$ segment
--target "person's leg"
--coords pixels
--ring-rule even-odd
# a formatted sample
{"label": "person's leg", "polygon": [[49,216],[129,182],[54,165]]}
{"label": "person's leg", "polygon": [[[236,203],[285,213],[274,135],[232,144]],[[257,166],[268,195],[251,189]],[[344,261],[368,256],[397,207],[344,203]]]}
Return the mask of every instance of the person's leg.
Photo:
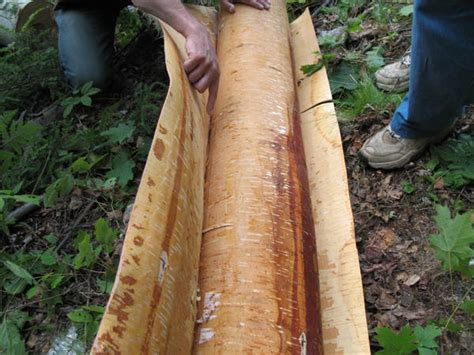
{"label": "person's leg", "polygon": [[438,142],[446,135],[465,103],[472,100],[472,85],[474,81],[474,70],[471,65],[474,60],[474,4],[469,0],[415,0],[409,92],[395,113],[390,125],[367,140],[359,152],[360,157],[372,167],[386,169],[402,167],[421,153],[429,144]]}
{"label": "person's leg", "polygon": [[474,58],[474,3],[470,0],[453,0],[448,2],[441,0],[416,0],[413,23],[412,46],[412,60],[410,68],[410,74],[409,93],[395,113],[391,123],[391,129],[398,135],[404,138],[422,138],[434,136],[451,126],[456,118],[460,115],[464,99],[474,77],[474,70],[471,65]]}
{"label": "person's leg", "polygon": [[58,34],[60,62],[66,77],[72,87],[76,89],[80,87],[88,81],[92,81],[96,87],[105,88],[110,80],[111,75],[112,59],[114,52],[113,44],[116,20],[120,8],[107,9],[99,8],[75,8],[57,10],[55,18],[58,28]]}

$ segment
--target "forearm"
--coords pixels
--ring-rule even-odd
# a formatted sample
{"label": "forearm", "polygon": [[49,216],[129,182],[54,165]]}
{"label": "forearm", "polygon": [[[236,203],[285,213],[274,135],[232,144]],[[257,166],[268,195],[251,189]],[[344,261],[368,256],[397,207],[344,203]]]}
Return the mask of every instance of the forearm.
{"label": "forearm", "polygon": [[180,0],[132,0],[133,4],[149,14],[157,17],[168,24],[185,37],[186,37],[195,32],[198,28],[202,26],[196,18],[192,16],[182,3]]}

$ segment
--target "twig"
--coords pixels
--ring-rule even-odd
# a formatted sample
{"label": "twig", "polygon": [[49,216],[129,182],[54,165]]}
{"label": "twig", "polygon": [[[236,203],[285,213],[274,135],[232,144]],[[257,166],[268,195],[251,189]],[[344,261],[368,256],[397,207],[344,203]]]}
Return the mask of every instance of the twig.
{"label": "twig", "polygon": [[[7,223],[14,220],[18,221],[22,219],[40,207],[39,203],[38,205],[30,203],[26,203],[9,213],[6,218]],[[39,199],[40,204],[43,200],[43,196],[42,194],[39,198]]]}
{"label": "twig", "polygon": [[70,238],[72,235],[77,226],[79,225],[93,205],[94,205],[95,201],[91,201],[84,209],[72,225],[68,233],[67,234],[61,241],[56,248],[55,251],[58,252]]}
{"label": "twig", "polygon": [[51,150],[49,150],[47,157],[44,164],[43,165],[42,169],[38,177],[32,190],[32,194],[34,194],[39,183],[44,174],[45,171],[50,159],[51,155]]}
{"label": "twig", "polygon": [[460,302],[458,302],[455,308],[447,320],[445,325],[443,329],[444,330],[448,327],[451,321],[458,310],[471,291],[474,287],[474,285],[471,285],[471,286],[462,297]]}
{"label": "twig", "polygon": [[323,7],[327,6],[330,2],[332,0],[325,0],[322,4],[311,13],[311,17],[314,18],[317,16],[322,9]]}

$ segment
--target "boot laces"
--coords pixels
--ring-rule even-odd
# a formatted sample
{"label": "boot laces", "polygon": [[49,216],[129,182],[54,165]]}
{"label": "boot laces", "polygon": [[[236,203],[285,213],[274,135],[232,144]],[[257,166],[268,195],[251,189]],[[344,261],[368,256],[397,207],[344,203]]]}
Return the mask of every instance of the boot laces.
{"label": "boot laces", "polygon": [[409,67],[411,64],[411,54],[410,54],[406,55],[406,56],[402,58],[401,63],[407,67]]}
{"label": "boot laces", "polygon": [[399,142],[400,142],[402,138],[400,138],[402,137],[394,132],[393,131],[389,125],[388,129],[388,132],[391,138],[396,141]]}

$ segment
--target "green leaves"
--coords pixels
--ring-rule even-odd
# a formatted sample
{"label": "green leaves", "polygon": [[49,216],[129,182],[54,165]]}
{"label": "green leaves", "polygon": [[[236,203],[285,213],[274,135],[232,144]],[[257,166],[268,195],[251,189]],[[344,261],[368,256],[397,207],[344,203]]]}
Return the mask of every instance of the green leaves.
{"label": "green leaves", "polygon": [[52,266],[58,263],[58,257],[54,249],[55,248],[51,248],[49,249],[48,249],[42,253],[40,259],[41,263],[47,266]]}
{"label": "green leaves", "polygon": [[93,319],[90,313],[82,309],[77,309],[73,311],[72,311],[67,314],[67,317],[72,321],[78,323],[88,323],[92,321],[93,321]]}
{"label": "green leaves", "polygon": [[428,325],[424,327],[417,325],[414,330],[414,334],[418,342],[417,349],[418,347],[419,354],[438,354],[435,350],[439,347],[435,339],[441,335],[441,330],[434,325]]}
{"label": "green leaves", "polygon": [[331,91],[334,94],[340,92],[344,89],[349,90],[353,90],[358,87],[358,83],[359,75],[355,67],[344,62],[337,66],[329,76]]}
{"label": "green leaves", "polygon": [[113,251],[113,243],[118,235],[118,230],[109,227],[107,223],[104,218],[99,218],[95,225],[95,235],[97,240],[103,247],[105,252],[109,253]]}
{"label": "green leaves", "polygon": [[82,86],[80,90],[73,90],[73,95],[62,100],[61,104],[64,108],[63,115],[63,119],[69,116],[77,105],[82,105],[87,107],[91,106],[92,102],[91,96],[92,96],[100,92],[100,89],[93,87],[93,82],[89,81]]}
{"label": "green leaves", "polygon": [[376,339],[383,349],[375,353],[380,355],[407,354],[411,354],[417,349],[419,354],[429,355],[433,354],[437,354],[436,349],[439,347],[435,339],[441,335],[441,331],[436,325],[428,325],[424,327],[417,325],[414,330],[407,325],[402,327],[398,333],[393,331],[389,327],[376,328]]}
{"label": "green leaves", "polygon": [[40,201],[40,197],[33,195],[19,195],[15,194],[15,192],[11,190],[0,190],[0,211],[1,213],[4,209],[6,204],[6,200],[11,200],[17,202],[30,203],[35,205],[39,205]]}
{"label": "green leaves", "polygon": [[132,136],[135,130],[135,128],[134,124],[130,122],[131,123],[121,123],[117,126],[109,129],[100,134],[103,136],[108,137],[111,142],[114,143],[121,144]]}
{"label": "green leaves", "polygon": [[321,59],[317,62],[313,64],[303,65],[300,68],[300,69],[306,76],[310,76],[324,67],[324,63]]}
{"label": "green leaves", "polygon": [[87,267],[92,266],[95,262],[102,249],[101,247],[96,248],[95,249],[91,243],[91,238],[89,234],[83,231],[80,231],[76,239],[76,241],[78,252],[75,257],[73,262],[75,269],[79,269],[82,267]]}
{"label": "green leaves", "polygon": [[81,157],[74,161],[70,168],[72,173],[83,173],[87,172],[92,168],[92,164],[87,161],[87,157]]}
{"label": "green leaves", "polygon": [[471,315],[474,315],[474,300],[465,300],[460,306],[461,309],[465,312]]}
{"label": "green leaves", "polygon": [[103,218],[99,218],[96,222],[95,227],[95,238],[100,245],[98,247],[94,247],[90,235],[84,231],[80,231],[75,240],[75,244],[78,251],[73,261],[75,270],[84,267],[90,267],[96,262],[97,258],[101,252],[111,253],[114,249],[114,242],[118,235],[119,231],[108,226],[107,222]]}
{"label": "green leaves", "polygon": [[35,281],[34,280],[33,276],[25,269],[18,265],[10,261],[3,261],[4,265],[15,275],[19,278],[24,280],[28,283],[31,284]]}
{"label": "green leaves", "polygon": [[335,54],[329,53],[322,54],[319,52],[313,52],[316,56],[316,62],[312,64],[303,65],[299,68],[306,76],[310,76],[321,69],[331,60],[335,58]]}
{"label": "green leaves", "polygon": [[75,323],[79,324],[83,329],[84,334],[87,341],[91,341],[97,332],[100,320],[104,312],[104,308],[100,306],[83,306],[82,308],[76,309],[72,311],[67,314],[68,318]]}
{"label": "green leaves", "polygon": [[26,145],[34,142],[40,135],[40,132],[44,129],[41,125],[35,122],[31,121],[24,122],[23,118],[14,119],[17,115],[17,111],[8,111],[0,115],[0,148],[20,155],[23,151]]}
{"label": "green leaves", "polygon": [[410,181],[404,180],[402,181],[401,182],[401,186],[402,188],[405,193],[410,194],[414,192],[415,190],[414,186],[413,185]]}
{"label": "green leaves", "polygon": [[72,190],[74,186],[74,178],[69,174],[67,174],[62,177],[58,179],[46,189],[44,196],[44,203],[45,207],[52,207],[59,199],[64,197],[69,194]]}
{"label": "green leaves", "polygon": [[21,336],[20,331],[16,324],[7,317],[0,325],[0,353],[7,355],[22,355],[26,353],[24,342]]}
{"label": "green leaves", "polygon": [[382,56],[382,51],[383,53],[382,47],[378,46],[371,49],[371,50],[367,52],[366,60],[365,60],[367,65],[369,69],[374,70],[378,69],[384,65],[384,60]]}
{"label": "green leaves", "polygon": [[399,10],[399,14],[402,16],[409,16],[413,14],[413,9],[414,11],[413,5],[406,5]]}
{"label": "green leaves", "polygon": [[470,213],[461,214],[457,214],[452,218],[449,210],[446,206],[436,205],[437,214],[435,218],[439,232],[438,234],[430,236],[430,243],[435,253],[436,258],[440,260],[444,269],[450,271],[458,271],[467,276],[472,275],[472,271],[470,270],[468,265],[470,258],[474,257],[474,251],[471,247],[474,242],[474,229],[472,225]]}
{"label": "green leaves", "polygon": [[134,175],[133,173],[133,169],[135,166],[135,161],[131,160],[127,151],[122,149],[112,160],[112,169],[106,175],[107,178],[117,178],[117,180],[122,187],[126,186],[129,181],[133,179]]}
{"label": "green leaves", "polygon": [[466,135],[462,135],[457,139],[452,139],[442,146],[433,146],[431,151],[433,159],[429,163],[429,169],[434,172],[434,181],[442,177],[445,186],[456,188],[460,188],[473,182],[474,182],[474,137]]}
{"label": "green leaves", "polygon": [[23,327],[29,317],[28,312],[16,311],[7,314],[3,321],[0,325],[0,353],[7,355],[21,355],[26,353],[24,342],[20,335],[20,331]]}
{"label": "green leaves", "polygon": [[417,349],[416,338],[414,334],[412,329],[408,326],[403,326],[398,333],[394,332],[390,328],[386,327],[382,328],[376,328],[376,339],[383,348],[383,350],[377,351],[376,354],[381,355],[406,354],[410,354]]}

